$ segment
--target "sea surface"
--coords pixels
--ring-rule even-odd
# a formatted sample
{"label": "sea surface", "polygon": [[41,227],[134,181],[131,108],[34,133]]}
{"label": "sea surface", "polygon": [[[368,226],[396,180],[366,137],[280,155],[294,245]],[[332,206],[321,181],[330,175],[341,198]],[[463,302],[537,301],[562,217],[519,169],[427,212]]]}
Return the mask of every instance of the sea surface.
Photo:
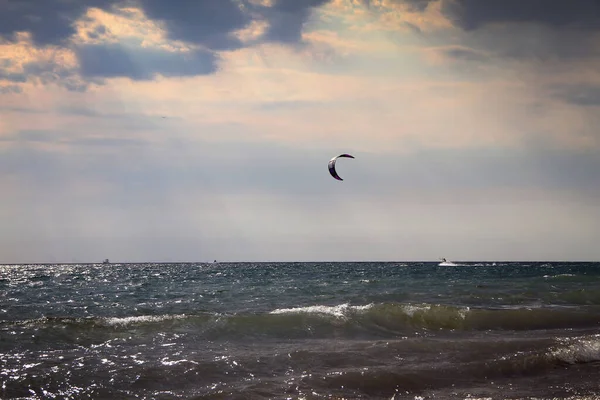
{"label": "sea surface", "polygon": [[526,262],[471,262],[448,267],[426,262],[296,263],[187,263],[6,265],[0,266],[0,399],[451,399],[600,399],[600,263]]}

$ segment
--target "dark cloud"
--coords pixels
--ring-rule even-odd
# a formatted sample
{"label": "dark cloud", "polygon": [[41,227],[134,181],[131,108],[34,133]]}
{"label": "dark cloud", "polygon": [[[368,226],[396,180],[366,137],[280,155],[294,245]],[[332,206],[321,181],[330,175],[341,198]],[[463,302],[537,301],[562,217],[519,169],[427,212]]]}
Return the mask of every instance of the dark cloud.
{"label": "dark cloud", "polygon": [[33,62],[25,64],[20,72],[13,72],[0,68],[0,80],[7,80],[14,83],[22,83],[28,81],[43,84],[55,84],[72,91],[85,91],[91,83],[102,84],[102,79],[116,77],[128,77],[134,80],[151,80],[158,74],[165,76],[185,76],[204,75],[214,73],[217,69],[217,57],[213,52],[199,50],[187,52],[174,52],[144,47],[135,47],[116,44],[95,44],[73,47],[79,62],[79,69],[68,67],[53,59],[42,62]]}
{"label": "dark cloud", "polygon": [[406,21],[404,21],[403,24],[405,26],[411,30],[416,34],[422,34],[422,31],[418,26]]}
{"label": "dark cloud", "polygon": [[190,43],[201,44],[214,50],[228,50],[243,47],[243,43],[233,35],[237,31],[246,27],[254,20],[263,20],[268,22],[267,32],[258,41],[278,42],[293,44],[300,42],[302,29],[312,10],[331,0],[278,0],[270,7],[253,4],[247,1],[231,0],[183,0],[177,3],[172,3],[161,0],[140,0],[140,4],[148,17],[154,20],[163,22],[171,39],[181,40]]}
{"label": "dark cloud", "polygon": [[[157,74],[168,76],[187,76],[209,74],[216,72],[216,55],[210,51],[230,50],[246,46],[234,34],[255,20],[266,21],[269,26],[265,34],[257,42],[271,41],[292,44],[300,42],[303,25],[309,17],[311,10],[331,0],[278,0],[271,6],[261,6],[246,0],[180,0],[174,3],[161,0],[138,0],[133,3],[127,0],[6,0],[0,3],[0,38],[14,40],[16,32],[29,32],[35,45],[39,46],[54,45],[67,45],[66,41],[75,33],[74,24],[91,6],[112,11],[118,10],[113,6],[138,5],[149,19],[162,23],[169,38],[203,46],[206,51],[198,51],[187,54],[121,46],[113,44],[80,46],[75,50],[81,65],[80,74],[87,80],[95,78],[128,77],[137,80],[151,79]],[[86,90],[86,82],[71,77],[77,71],[62,69],[54,61],[41,64],[29,64],[23,73],[8,73],[5,65],[0,66],[0,78],[16,82],[23,82],[34,76],[40,83],[56,82],[72,90]],[[102,25],[87,35],[90,39],[98,39],[108,30]]]}
{"label": "dark cloud", "polygon": [[[247,0],[180,0],[176,2],[169,2],[161,0],[140,0],[136,2],[148,18],[163,23],[170,38],[196,44],[201,44],[213,50],[224,50],[242,47],[242,43],[234,36],[235,32],[246,27],[254,20],[265,20],[271,25],[262,40],[292,43],[300,40],[300,32],[311,10],[326,3],[331,0],[278,0],[270,7],[256,5]],[[30,32],[35,45],[61,44],[74,33],[74,22],[85,14],[88,8],[95,7],[107,10],[114,6],[129,4],[126,0],[49,0],[45,1],[23,0],[6,0],[0,4],[0,36],[11,39],[16,32]],[[106,32],[106,27],[100,27],[95,31],[90,33],[90,37],[96,38]],[[408,2],[419,9],[424,0],[412,0]]]}
{"label": "dark cloud", "polygon": [[[88,83],[83,81],[73,74],[73,70],[66,66],[56,59],[57,58],[52,56],[44,61],[31,62],[19,65],[10,59],[4,58],[0,58],[0,81],[3,80],[13,83],[24,83],[28,81],[43,84],[54,83],[74,91],[81,91],[86,89]],[[14,85],[10,85],[12,93],[21,90],[20,86]]]}
{"label": "dark cloud", "polygon": [[20,74],[25,78],[25,80],[44,85],[49,84],[56,84],[69,90],[81,92],[86,90],[88,86],[93,81],[85,81],[81,79],[74,73],[73,69],[61,64],[61,63],[56,60],[49,60],[42,62],[31,62],[24,65]]}
{"label": "dark cloud", "polygon": [[48,83],[54,81],[58,81],[67,78],[71,75],[71,71],[66,67],[54,61],[49,61],[45,62],[32,62],[28,63],[23,66],[23,76],[38,76],[42,81],[42,83]]}
{"label": "dark cloud", "polygon": [[559,98],[568,103],[580,106],[600,106],[600,86],[596,85],[563,85],[556,87],[553,91],[554,95]]}
{"label": "dark cloud", "polygon": [[87,34],[88,38],[93,39],[97,39],[101,37],[102,35],[106,34],[108,30],[107,29],[105,26],[101,25],[99,26],[97,26],[92,32],[88,32]]}
{"label": "dark cloud", "polygon": [[443,53],[447,56],[455,59],[467,61],[475,61],[480,62],[488,60],[486,56],[474,50],[467,48],[452,48],[448,49],[444,49]]}
{"label": "dark cloud", "polygon": [[215,50],[233,49],[242,46],[241,42],[231,35],[232,33],[247,26],[251,21],[251,16],[242,9],[238,1],[232,0],[179,0],[175,3],[162,0],[140,0],[141,6],[148,18],[164,23],[170,38],[191,43],[202,44]]}
{"label": "dark cloud", "polygon": [[[387,4],[403,5],[407,7],[412,11],[416,11],[421,12],[425,11],[429,4],[437,0],[390,0]],[[373,5],[373,0],[362,0],[363,4],[369,7]]]}
{"label": "dark cloud", "polygon": [[17,32],[29,32],[34,43],[41,46],[62,43],[75,32],[73,23],[84,14],[89,7],[108,8],[116,2],[116,0],[89,0],[85,1],[71,0],[5,0],[0,3],[0,36],[11,37]]}
{"label": "dark cloud", "polygon": [[588,59],[599,56],[600,52],[596,44],[600,34],[600,0],[549,1],[539,0],[442,0],[442,12],[455,26],[464,32],[460,38],[462,45],[477,49],[484,49],[488,53],[510,60],[526,60],[547,65],[561,61],[580,59]]}
{"label": "dark cloud", "polygon": [[572,27],[597,30],[600,28],[600,2],[596,0],[573,0],[563,1],[529,0],[443,0],[442,12],[464,30],[473,30],[494,22],[506,23],[517,22],[528,22],[544,24],[554,27]]}
{"label": "dark cloud", "polygon": [[[600,55],[600,50],[597,45],[600,35],[600,0],[578,0],[560,1],[538,0],[440,0],[443,14],[458,28],[462,30],[464,34],[457,37],[462,45],[476,49],[485,49],[486,52],[497,56],[521,60],[526,59],[545,62],[560,59],[577,59],[596,57]],[[432,0],[389,0],[386,4],[402,5],[418,12],[424,12]],[[480,55],[454,50],[448,56],[471,61],[483,61]],[[372,0],[362,0],[362,3],[371,8],[376,3]],[[444,42],[448,40],[446,31],[437,39]],[[433,39],[437,36],[429,34]],[[416,33],[421,32],[413,28]]]}
{"label": "dark cloud", "polygon": [[555,61],[561,59],[569,60],[578,59],[587,59],[595,57],[600,54],[595,42],[599,36],[591,34],[575,30],[567,30],[555,29],[545,26],[496,26],[466,37],[464,41],[467,45],[488,50],[504,57],[516,59],[525,59],[545,61]]}
{"label": "dark cloud", "polygon": [[6,80],[12,82],[19,83],[23,83],[27,81],[27,76],[23,73],[18,72],[20,73],[9,72],[5,70],[0,69],[0,80]]}
{"label": "dark cloud", "polygon": [[210,74],[217,70],[215,54],[207,51],[175,52],[162,51],[148,48],[129,48],[116,44],[106,45],[88,45],[77,48],[76,53],[80,63],[80,71],[83,77],[98,77],[107,78],[124,76],[136,80],[146,80],[153,79],[157,73],[166,76],[189,76]]}
{"label": "dark cloud", "polygon": [[278,0],[272,7],[263,9],[265,16],[269,23],[269,27],[262,40],[292,44],[301,42],[301,37],[303,26],[310,16],[312,10],[317,7],[322,6],[331,0]]}
{"label": "dark cloud", "polygon": [[27,81],[27,78],[25,74],[20,72],[14,72],[10,69],[14,66],[14,62],[10,59],[4,58],[0,58],[0,80],[4,80],[9,81],[15,83],[23,83]]}

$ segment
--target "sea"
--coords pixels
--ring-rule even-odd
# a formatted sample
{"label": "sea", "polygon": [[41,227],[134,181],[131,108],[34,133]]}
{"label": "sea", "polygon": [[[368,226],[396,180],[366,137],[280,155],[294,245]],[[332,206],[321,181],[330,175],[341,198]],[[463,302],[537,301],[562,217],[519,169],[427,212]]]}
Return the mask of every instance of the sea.
{"label": "sea", "polygon": [[438,266],[438,262],[152,263],[0,265],[0,399],[388,399],[600,399],[600,262],[461,262],[454,266]]}

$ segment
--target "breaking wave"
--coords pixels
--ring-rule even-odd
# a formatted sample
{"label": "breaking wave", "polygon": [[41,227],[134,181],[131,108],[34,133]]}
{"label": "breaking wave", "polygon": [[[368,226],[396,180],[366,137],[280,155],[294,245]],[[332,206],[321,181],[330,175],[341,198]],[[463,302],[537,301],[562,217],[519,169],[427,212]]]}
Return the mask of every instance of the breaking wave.
{"label": "breaking wave", "polygon": [[583,309],[567,308],[520,308],[486,309],[430,304],[379,303],[381,304],[354,305],[342,304],[333,306],[321,305],[277,309],[263,313],[218,314],[212,313],[110,317],[73,318],[67,317],[46,317],[38,319],[12,322],[6,321],[1,323],[0,338],[13,328],[25,333],[33,328],[41,337],[48,336],[55,340],[67,341],[75,337],[86,337],[92,341],[95,336],[102,338],[106,335],[120,332],[125,333],[132,331],[151,332],[182,332],[213,340],[244,338],[255,336],[286,338],[329,337],[334,334],[338,337],[391,337],[409,334],[416,331],[439,330],[458,331],[517,331],[570,328],[589,328],[600,326],[600,314],[596,308]]}

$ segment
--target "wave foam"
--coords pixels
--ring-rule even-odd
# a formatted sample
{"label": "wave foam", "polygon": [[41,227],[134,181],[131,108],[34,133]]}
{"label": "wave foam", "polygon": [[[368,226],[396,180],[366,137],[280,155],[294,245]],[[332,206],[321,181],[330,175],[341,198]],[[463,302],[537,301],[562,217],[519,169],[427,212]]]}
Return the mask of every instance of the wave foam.
{"label": "wave foam", "polygon": [[326,314],[341,318],[345,317],[354,312],[364,311],[370,309],[374,304],[370,304],[361,306],[351,306],[345,302],[344,304],[333,306],[318,305],[294,308],[278,309],[271,311],[270,314],[295,314],[299,313],[318,314]]}
{"label": "wave foam", "polygon": [[154,316],[148,315],[138,316],[120,317],[116,317],[106,318],[105,321],[108,325],[115,326],[124,326],[133,324],[146,323],[153,323],[160,322],[168,320],[181,319],[186,318],[186,314],[182,314],[178,315],[162,315]]}

